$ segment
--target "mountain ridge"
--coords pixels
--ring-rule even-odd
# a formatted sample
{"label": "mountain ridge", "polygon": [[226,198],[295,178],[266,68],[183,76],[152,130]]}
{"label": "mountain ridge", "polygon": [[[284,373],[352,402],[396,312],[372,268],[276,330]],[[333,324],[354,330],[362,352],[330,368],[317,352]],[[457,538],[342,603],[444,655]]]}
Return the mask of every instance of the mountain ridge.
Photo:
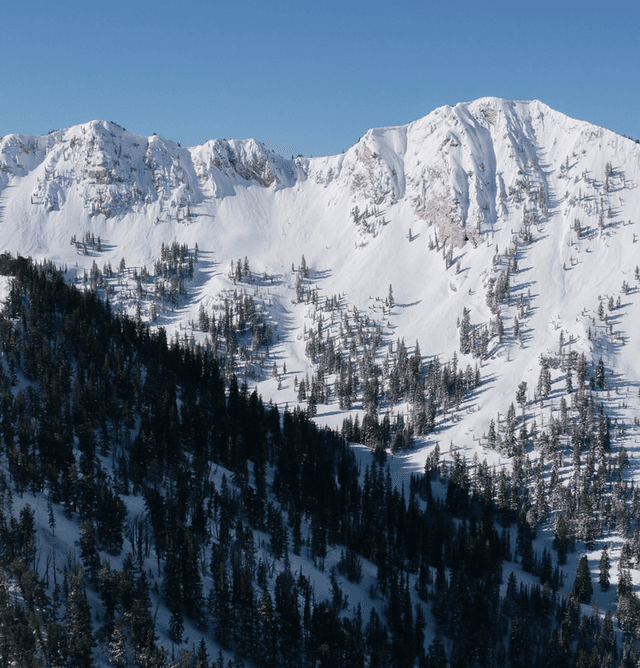
{"label": "mountain ridge", "polygon": [[[522,102],[485,98],[440,108],[409,124],[370,130],[343,155],[285,160],[255,140],[212,140],[188,149],[156,136],[139,137],[110,122],[94,121],[37,138],[11,135],[0,140],[0,242],[6,250],[75,265],[77,281],[95,260],[141,268],[155,263],[162,245],[176,240],[215,254],[215,261],[181,314],[165,321],[173,330],[196,320],[199,303],[214,304],[225,287],[221,271],[231,261],[249,255],[254,271],[275,276],[282,289],[272,296],[280,314],[288,313],[301,329],[305,318],[290,304],[294,281],[287,279],[288,266],[299,263],[300,255],[323,276],[322,288],[328,294],[347,293],[348,302],[384,321],[378,299],[384,300],[391,283],[399,303],[410,305],[397,310],[391,329],[410,341],[431,342],[435,353],[449,356],[457,347],[455,323],[466,307],[477,324],[495,319],[483,295],[495,266],[493,259],[511,248],[523,260],[535,257],[524,271],[545,273],[545,299],[578,316],[586,306],[585,288],[595,289],[591,253],[599,255],[598,266],[610,255],[627,274],[634,269],[632,216],[640,204],[635,186],[640,180],[640,146],[609,131],[565,116],[538,101]],[[90,232],[106,241],[99,255],[79,255],[69,240]],[[584,319],[566,328],[589,348]],[[541,338],[541,352],[550,348],[547,332]],[[501,304],[502,318],[515,310]],[[549,320],[552,308],[548,302],[543,310]],[[142,318],[149,317],[150,309],[143,307]],[[434,328],[432,317],[445,326]]]}
{"label": "mountain ridge", "polygon": [[[640,146],[609,131],[561,115],[542,103],[484,99],[438,109],[411,124],[370,130],[343,155],[286,160],[254,141],[216,140],[188,149],[158,137],[139,138],[108,122],[93,122],[41,138],[6,137],[0,143],[0,247],[12,254],[32,255],[41,265],[14,262],[23,279],[22,293],[2,277],[2,297],[9,298],[2,334],[23,330],[24,349],[58,354],[58,345],[32,344],[42,334],[21,300],[37,315],[42,299],[29,290],[42,287],[53,263],[67,282],[109,304],[109,331],[129,331],[161,352],[146,353],[150,368],[141,374],[133,357],[127,368],[140,382],[139,419],[117,418],[117,438],[134,446],[100,461],[114,479],[132,470],[135,484],[157,486],[161,477],[187,484],[180,471],[145,466],[154,457],[182,457],[178,437],[167,440],[163,430],[185,426],[189,447],[200,450],[195,427],[222,432],[226,420],[197,420],[199,407],[187,410],[166,376],[167,390],[158,394],[141,379],[159,372],[156,358],[170,356],[185,375],[182,392],[194,401],[212,389],[189,390],[189,369],[178,361],[215,360],[223,376],[215,381],[218,409],[227,402],[228,420],[238,422],[238,394],[257,407],[262,395],[267,412],[343,430],[345,470],[356,480],[374,469],[392,504],[405,509],[404,490],[421,486],[419,506],[435,511],[432,494],[446,501],[455,517],[472,509],[481,488],[501,522],[519,533],[514,550],[505,528],[500,548],[487,563],[505,564],[510,581],[491,589],[506,611],[519,581],[532,585],[545,560],[548,580],[580,618],[570,585],[579,556],[569,557],[569,576],[563,584],[560,570],[572,543],[594,564],[607,549],[618,571],[616,592],[598,594],[604,613],[617,611],[619,628],[626,632],[636,624],[628,606],[637,606],[638,570],[630,571],[631,530],[638,525],[637,505],[630,493],[640,479],[640,314],[637,213],[640,209]],[[240,512],[239,497],[251,508],[250,478],[277,494],[275,467],[314,478],[303,456],[298,467],[288,465],[299,453],[283,450],[266,475],[253,457],[251,472],[236,448],[211,436],[224,454],[222,468],[201,476],[221,489],[233,478],[226,500]],[[454,548],[445,574],[439,549],[419,574],[405,574],[407,601],[427,605],[429,641],[440,628],[450,640],[461,630],[445,624],[447,603],[456,597]],[[165,646],[181,637],[182,610],[168,595],[171,560],[167,556],[162,576],[164,589],[158,626]],[[38,365],[7,338],[2,359],[22,371],[14,391],[37,397]],[[328,598],[332,586],[316,561],[312,536],[294,561]],[[161,548],[142,550],[143,538],[132,530],[124,545],[161,578]],[[150,518],[152,505],[130,489],[113,492],[136,522]],[[91,429],[77,425],[66,437],[67,450],[86,468]],[[271,512],[270,548],[259,532],[251,535],[264,554],[283,555],[277,519],[285,510],[277,505]],[[65,531],[60,550],[88,537],[54,504],[53,517]],[[376,548],[375,565],[365,564],[367,583],[384,582],[387,556]],[[92,372],[76,373],[70,405],[98,405],[80,389]],[[382,612],[386,601],[351,584],[352,599]],[[115,403],[126,413],[127,371],[108,376],[123,394]],[[26,517],[26,498],[44,515],[44,492],[27,493],[16,502]],[[212,566],[202,574],[214,596],[225,577]],[[7,452],[16,480],[39,472],[20,468],[16,449]],[[477,519],[452,521],[458,537],[476,532]],[[100,338],[107,357],[130,339]],[[40,516],[37,535],[48,544],[54,539]],[[249,429],[235,443],[246,449],[257,435]],[[145,445],[156,430],[162,456]],[[103,412],[102,437],[108,442],[111,417]],[[192,609],[189,583],[176,586]],[[72,337],[74,320],[56,319]],[[288,571],[273,562],[270,579]],[[175,498],[173,482],[165,488],[167,504]],[[416,600],[417,580],[436,577],[422,583],[421,603]],[[447,648],[453,657],[462,645],[455,640]],[[208,526],[194,511],[191,525]],[[243,541],[242,517],[234,538]],[[459,610],[474,608],[458,597]],[[338,566],[337,550],[326,563]],[[279,418],[268,429],[280,431]],[[94,592],[92,607],[102,609]]]}

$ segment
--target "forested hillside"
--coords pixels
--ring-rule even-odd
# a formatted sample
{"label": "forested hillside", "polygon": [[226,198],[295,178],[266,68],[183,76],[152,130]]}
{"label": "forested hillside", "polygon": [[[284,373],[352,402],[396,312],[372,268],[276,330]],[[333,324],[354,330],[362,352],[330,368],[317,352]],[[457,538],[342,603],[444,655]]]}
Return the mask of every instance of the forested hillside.
{"label": "forested hillside", "polygon": [[635,666],[640,622],[640,405],[638,211],[640,207],[640,147],[636,141],[560,114],[542,103],[484,99],[440,108],[407,125],[369,130],[352,148],[337,156],[283,159],[255,140],[216,140],[188,149],[162,137],[134,135],[113,122],[93,121],[41,136],[9,135],[0,139],[0,399],[3,614],[0,655],[3,665],[105,665],[388,666]]}
{"label": "forested hillside", "polygon": [[[570,485],[539,494],[539,482],[523,454],[527,434],[521,430],[512,474],[477,462],[473,470],[457,451],[449,465],[432,452],[424,471],[400,488],[393,482],[382,451],[364,467],[341,434],[315,426],[304,410],[280,410],[223,373],[209,346],[168,344],[165,334],[111,312],[109,304],[67,285],[54,267],[4,255],[1,270],[13,277],[0,328],[2,417],[0,427],[2,465],[0,627],[0,655],[3,665],[36,666],[432,666],[635,666],[638,604],[628,567],[638,559],[637,493],[621,481],[625,458],[591,391],[577,388],[575,407],[550,432],[560,439],[568,428],[573,433],[575,474]],[[562,565],[577,539],[588,540],[594,506],[630,536],[617,587],[617,619],[608,611],[602,618],[589,604],[610,586],[606,550],[602,557],[600,582],[591,577],[585,556],[572,583],[566,583]],[[558,493],[566,507],[563,526],[556,526],[555,550],[534,548],[536,531]],[[347,437],[358,440],[351,423]]]}

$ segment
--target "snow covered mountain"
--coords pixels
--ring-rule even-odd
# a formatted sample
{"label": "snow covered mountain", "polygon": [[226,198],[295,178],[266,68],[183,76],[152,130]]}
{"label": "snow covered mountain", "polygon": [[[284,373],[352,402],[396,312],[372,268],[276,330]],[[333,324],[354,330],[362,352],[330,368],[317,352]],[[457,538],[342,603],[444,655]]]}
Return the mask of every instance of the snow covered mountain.
{"label": "snow covered mountain", "polygon": [[[199,307],[215,308],[233,286],[226,274],[229,264],[247,256],[253,274],[270,277],[258,290],[278,337],[276,356],[289,367],[290,377],[313,369],[304,349],[304,329],[314,315],[295,296],[295,276],[289,268],[304,256],[313,283],[325,298],[339,294],[345,309],[356,308],[381,325],[386,340],[418,341],[423,355],[450,357],[459,347],[458,324],[465,308],[476,331],[495,326],[499,311],[505,336],[496,337],[480,360],[488,373],[501,381],[473,407],[483,415],[463,419],[465,438],[479,438],[522,380],[535,387],[540,356],[557,351],[560,334],[571,349],[602,357],[620,386],[640,379],[636,319],[637,212],[640,208],[640,146],[632,140],[561,114],[540,102],[510,102],[493,97],[442,108],[408,125],[370,130],[345,154],[323,158],[284,159],[254,140],[215,140],[189,150],[163,138],[135,136],[114,123],[95,121],[40,137],[9,134],[0,141],[0,245],[4,250],[67,265],[78,282],[95,262],[100,270],[106,263],[140,269],[156,263],[163,243],[199,245],[197,271],[177,309],[164,313],[158,322],[178,332],[198,320]],[[262,382],[261,391],[279,401],[294,401],[293,384],[285,381],[278,394],[273,381]],[[488,297],[505,268],[510,267],[510,299]],[[90,252],[71,242],[91,234],[101,239],[100,252]],[[124,283],[111,298],[134,313],[134,301]],[[608,313],[608,324],[598,317],[599,304],[621,296],[620,308]],[[142,301],[142,319],[156,315],[149,302]],[[383,308],[391,285],[395,299],[394,309]]]}
{"label": "snow covered mountain", "polygon": [[[156,136],[140,137],[111,122],[94,121],[41,136],[8,135],[0,140],[0,250],[55,263],[68,281],[109,300],[112,309],[166,329],[171,339],[210,346],[221,359],[227,380],[232,373],[281,407],[300,405],[319,423],[341,428],[370,448],[386,447],[395,453],[387,461],[397,488],[435,462],[436,444],[443,459],[472,463],[475,489],[481,486],[482,460],[495,472],[514,469],[513,486],[528,490],[513,506],[527,508],[527,522],[539,530],[536,547],[539,553],[565,532],[557,517],[572,523],[568,533],[595,562],[606,544],[615,565],[629,545],[621,518],[629,496],[616,477],[619,468],[634,485],[640,480],[640,265],[638,215],[640,208],[640,144],[612,132],[565,116],[540,103],[485,98],[439,109],[408,125],[370,130],[341,156],[285,159],[254,140],[216,140],[188,149]],[[597,450],[590,435],[603,433],[597,454],[609,476],[589,511],[584,510]],[[79,530],[56,506],[54,519],[67,530],[66,548],[73,545]],[[130,513],[143,513],[141,497],[121,492]],[[446,368],[447,387],[433,386],[433,368]],[[601,593],[602,610],[615,610],[615,594]],[[355,446],[360,464],[370,461],[369,449]],[[535,568],[511,566],[525,582]],[[53,539],[39,518],[41,542]],[[571,573],[560,591],[568,595],[574,579]],[[159,630],[169,638],[166,613]],[[640,571],[630,576],[638,589]],[[637,525],[637,508],[628,510]],[[356,416],[363,429],[352,430]],[[577,554],[566,568],[576,568]],[[366,597],[354,587],[352,597]]]}

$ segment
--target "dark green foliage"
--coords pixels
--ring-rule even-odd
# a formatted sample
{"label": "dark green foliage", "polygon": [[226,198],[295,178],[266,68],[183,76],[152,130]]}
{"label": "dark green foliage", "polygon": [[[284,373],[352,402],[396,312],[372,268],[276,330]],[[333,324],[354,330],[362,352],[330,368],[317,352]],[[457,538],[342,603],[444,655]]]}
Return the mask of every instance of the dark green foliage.
{"label": "dark green foliage", "polygon": [[589,604],[593,595],[593,591],[588,562],[586,555],[583,555],[579,561],[576,573],[576,577],[572,591],[572,595],[575,596],[579,603]]}
{"label": "dark green foliage", "polygon": [[339,572],[343,575],[350,581],[358,584],[362,579],[362,564],[361,560],[351,547],[347,547],[346,553],[343,552],[337,566]]}
{"label": "dark green foliage", "polygon": [[[571,604],[556,597],[560,576],[548,549],[537,555],[533,547],[536,523],[549,512],[540,499],[562,487],[552,473],[548,482],[525,457],[532,444],[543,441],[534,424],[521,425],[513,406],[490,433],[495,445],[515,454],[513,475],[475,460],[472,467],[453,445],[448,465],[435,447],[422,475],[412,476],[409,489],[398,488],[384,464],[386,447],[409,448],[413,434],[433,431],[438,416],[458,406],[479,383],[479,373],[434,358],[423,368],[418,345],[410,355],[401,339],[394,344],[385,371],[376,367],[375,334],[359,313],[348,323],[363,350],[348,362],[331,346],[320,321],[309,342],[322,369],[304,385],[306,401],[326,401],[326,376],[334,372],[339,379],[339,401],[346,406],[361,392],[367,409],[363,420],[344,421],[344,438],[368,442],[380,455],[361,468],[342,435],[316,426],[305,411],[266,406],[213,351],[190,343],[169,343],[163,330],[153,333],[140,323],[112,314],[108,306],[65,285],[53,269],[3,257],[0,267],[15,274],[5,314],[16,320],[1,320],[0,439],[14,489],[47,495],[49,513],[57,503],[80,528],[79,555],[85,569],[68,568],[60,607],[53,583],[41,584],[31,569],[38,557],[33,511],[25,505],[16,518],[7,504],[0,476],[0,656],[18,665],[92,665],[96,641],[114,665],[167,665],[157,641],[149,589],[154,586],[170,613],[169,633],[176,644],[185,639],[185,617],[237,658],[257,666],[438,666],[567,665],[604,660],[617,652],[612,631],[582,623],[576,601],[590,601],[588,564],[579,568]],[[562,425],[562,415],[545,426],[547,455],[558,453],[560,439],[573,439],[583,472],[576,480],[577,490],[561,489],[567,507],[554,514],[559,563],[577,541],[593,538],[592,525],[577,521],[576,507],[594,510],[607,478],[614,429],[586,389],[578,356],[572,365],[580,383],[570,400],[580,429]],[[507,528],[518,522],[517,558],[541,583],[526,586],[509,576],[506,598],[500,599],[503,562],[513,557]],[[324,597],[315,592],[305,566],[291,570],[290,551],[322,568],[342,555],[329,577],[330,589]],[[365,616],[348,600],[347,581],[367,583],[378,604]],[[633,594],[622,580],[618,615],[629,634],[638,627]],[[180,650],[183,665],[206,665],[206,644]],[[414,419],[379,411],[385,401],[410,400]],[[144,517],[128,517],[122,496],[134,493],[144,498]],[[208,322],[208,328],[225,328],[230,339],[240,331],[231,312]],[[509,272],[496,284],[493,307],[509,301]],[[21,588],[20,602],[6,595],[5,570]],[[102,617],[93,626],[86,588],[92,588]],[[100,551],[123,556],[121,571],[101,562]],[[424,645],[433,615],[438,636],[427,649]],[[465,325],[475,355],[481,332]],[[624,524],[624,504],[615,499],[615,521]],[[250,278],[250,271],[237,264],[234,275],[239,282]],[[27,379],[18,394],[11,378],[19,372]],[[517,402],[526,409],[526,392],[521,387]],[[537,475],[536,499],[527,485]],[[300,270],[302,297],[308,270]],[[226,474],[214,479],[216,467],[224,467]]]}
{"label": "dark green foliage", "polygon": [[597,366],[595,371],[594,378],[594,382],[595,386],[599,389],[603,389],[606,387],[605,370],[604,364],[602,358],[599,358]]}
{"label": "dark green foliage", "polygon": [[66,581],[67,594],[66,603],[65,626],[68,639],[68,648],[70,664],[79,668],[87,668],[93,665],[92,654],[95,643],[93,636],[91,617],[91,612],[80,576],[68,573]]}
{"label": "dark green foliage", "polygon": [[607,545],[604,545],[599,562],[599,583],[602,591],[604,592],[608,591],[610,584],[610,560]]}

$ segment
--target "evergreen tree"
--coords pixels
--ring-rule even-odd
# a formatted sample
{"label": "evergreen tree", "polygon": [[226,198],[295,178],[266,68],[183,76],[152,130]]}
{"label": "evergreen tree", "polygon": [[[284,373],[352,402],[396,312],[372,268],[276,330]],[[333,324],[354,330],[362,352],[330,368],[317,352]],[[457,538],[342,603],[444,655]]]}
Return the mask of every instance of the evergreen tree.
{"label": "evergreen tree", "polygon": [[586,604],[590,603],[593,594],[593,590],[587,557],[584,554],[579,560],[576,572],[576,577],[572,591],[572,596],[574,596],[578,602]]}
{"label": "evergreen tree", "polygon": [[210,607],[214,620],[215,637],[224,648],[229,648],[231,640],[234,622],[231,605],[231,596],[226,568],[224,561],[221,561],[217,567],[218,571],[214,573],[214,587],[212,590],[212,600]]}
{"label": "evergreen tree", "polygon": [[445,648],[442,639],[438,634],[436,636],[428,648],[427,664],[429,668],[447,668],[448,664]]}
{"label": "evergreen tree", "polygon": [[511,666],[521,666],[530,665],[531,655],[531,647],[529,631],[525,623],[516,615],[512,621],[511,631],[509,638],[508,656]]}
{"label": "evergreen tree", "polygon": [[527,385],[526,381],[522,381],[519,385],[516,394],[516,401],[521,407],[523,414],[523,420],[524,416],[526,401]]}
{"label": "evergreen tree", "polygon": [[67,588],[66,612],[65,617],[65,626],[68,639],[68,648],[70,665],[79,668],[90,668],[93,664],[92,652],[95,645],[92,626],[91,611],[80,576],[67,574],[66,580]]}
{"label": "evergreen tree", "polygon": [[260,633],[260,637],[263,643],[262,648],[262,665],[266,668],[275,668],[277,659],[278,637],[273,605],[273,602],[267,589],[263,587],[258,607],[258,618]]}
{"label": "evergreen tree", "polygon": [[470,312],[468,308],[463,308],[463,313],[459,328],[460,350],[461,354],[469,354],[471,351],[471,333]]}
{"label": "evergreen tree", "polygon": [[95,538],[95,531],[93,523],[90,519],[86,519],[80,525],[80,538],[79,542],[80,548],[80,555],[84,566],[90,578],[95,581],[97,579],[100,566],[100,559]]}
{"label": "evergreen tree", "polygon": [[169,631],[171,639],[176,643],[180,643],[182,639],[183,626],[182,613],[182,594],[180,572],[180,566],[178,549],[174,540],[170,540],[167,546],[164,570],[163,571],[163,592],[166,604],[171,612]]}
{"label": "evergreen tree", "polygon": [[122,621],[118,619],[115,624],[113,632],[109,641],[108,650],[108,661],[110,668],[126,668],[129,664],[126,648],[126,640]]}
{"label": "evergreen tree", "polygon": [[610,584],[610,559],[608,553],[608,548],[606,544],[603,548],[599,562],[599,583],[602,591],[604,592],[608,591]]}
{"label": "evergreen tree", "polygon": [[35,533],[35,515],[30,505],[26,504],[21,510],[19,514],[19,518],[14,536],[16,545],[16,556],[26,564],[31,566],[34,562],[36,552]]}
{"label": "evergreen tree", "polygon": [[168,629],[170,638],[174,643],[178,644],[182,643],[184,627],[183,617],[181,609],[175,607],[171,612]]}
{"label": "evergreen tree", "polygon": [[602,359],[600,357],[595,371],[594,378],[594,383],[597,388],[602,389],[606,388],[605,371],[604,364]]}

